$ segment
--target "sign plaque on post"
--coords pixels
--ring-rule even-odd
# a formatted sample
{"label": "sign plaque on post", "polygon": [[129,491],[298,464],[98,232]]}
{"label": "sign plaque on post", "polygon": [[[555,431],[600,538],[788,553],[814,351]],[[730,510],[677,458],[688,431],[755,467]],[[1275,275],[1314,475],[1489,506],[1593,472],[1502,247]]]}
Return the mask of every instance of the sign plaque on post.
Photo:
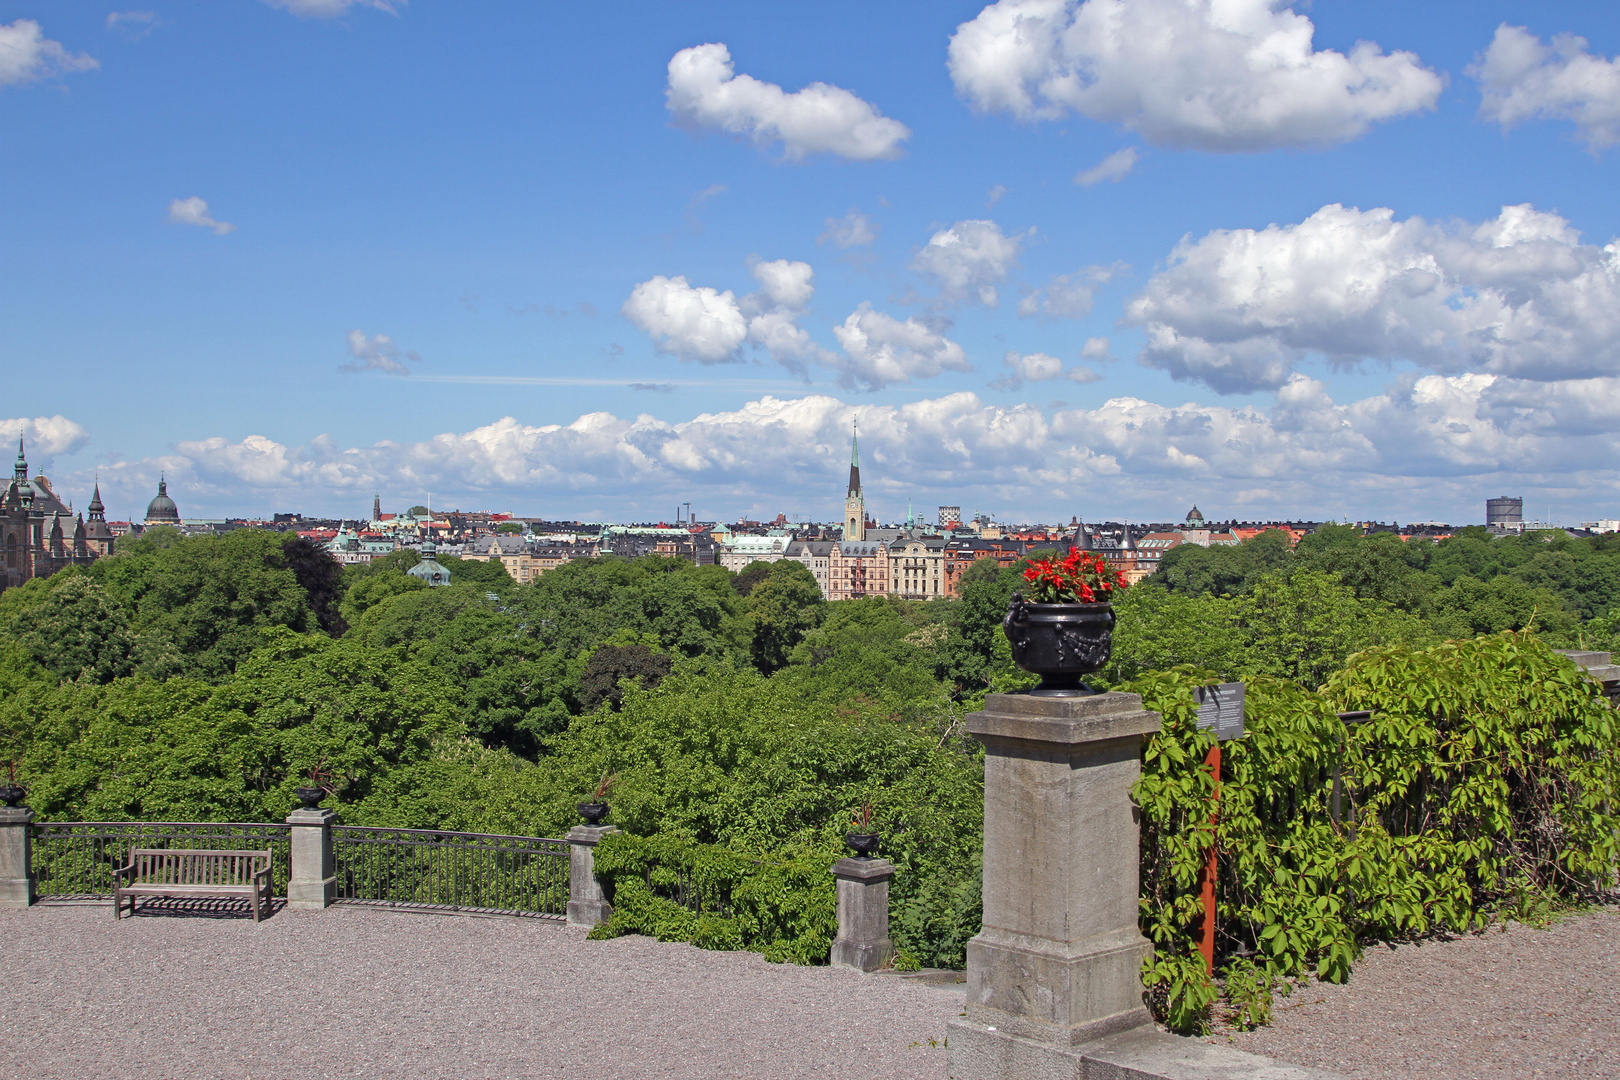
{"label": "sign plaque on post", "polygon": [[[1216,740],[1207,753],[1205,763],[1211,771],[1214,783],[1213,802],[1218,805],[1220,789],[1221,755],[1220,742],[1244,738],[1244,718],[1245,686],[1241,681],[1195,688],[1195,700],[1198,706],[1197,728],[1212,731]],[[1208,974],[1213,978],[1216,922],[1216,883],[1218,871],[1218,839],[1211,844],[1206,864],[1201,871],[1201,896],[1203,915],[1200,939],[1200,951],[1205,960]],[[1211,815],[1211,832],[1218,828],[1217,812]]]}
{"label": "sign plaque on post", "polygon": [[1195,688],[1195,699],[1198,704],[1198,715],[1197,726],[1201,729],[1213,729],[1218,742],[1244,738],[1244,727],[1245,683],[1233,682]]}

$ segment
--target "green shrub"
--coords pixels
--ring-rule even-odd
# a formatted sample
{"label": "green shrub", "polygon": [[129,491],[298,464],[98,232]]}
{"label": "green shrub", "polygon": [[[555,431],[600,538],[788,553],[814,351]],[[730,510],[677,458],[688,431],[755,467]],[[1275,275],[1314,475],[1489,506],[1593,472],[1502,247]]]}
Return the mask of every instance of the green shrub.
{"label": "green shrub", "polygon": [[[1385,647],[1360,652],[1316,694],[1283,680],[1256,678],[1247,683],[1245,740],[1224,743],[1217,832],[1211,830],[1213,780],[1202,763],[1210,737],[1195,727],[1194,688],[1211,681],[1210,673],[1187,667],[1145,676],[1126,686],[1164,716],[1163,730],[1149,741],[1135,797],[1142,809],[1142,926],[1158,950],[1143,972],[1155,1012],[1180,1032],[1201,1030],[1216,993],[1194,944],[1201,917],[1197,876],[1219,831],[1217,950],[1238,962],[1227,966],[1228,998],[1241,1022],[1259,1022],[1267,1012],[1271,982],[1309,972],[1331,982],[1345,979],[1364,942],[1478,928],[1492,917],[1545,903],[1579,901],[1609,881],[1616,861],[1617,717],[1585,674],[1527,633],[1504,634],[1423,648]],[[1334,768],[1342,772],[1344,816],[1336,823],[1330,813]],[[1346,729],[1336,711],[1372,710],[1372,720]]]}
{"label": "green shrub", "polygon": [[826,964],[837,929],[835,882],[828,870],[838,854],[825,849],[808,848],[783,857],[755,859],[716,844],[702,844],[668,834],[640,837],[620,833],[604,837],[595,852],[595,868],[614,908],[610,921],[590,931],[592,940],[643,933],[663,941],[684,941],[708,949],[757,951],[773,962]]}

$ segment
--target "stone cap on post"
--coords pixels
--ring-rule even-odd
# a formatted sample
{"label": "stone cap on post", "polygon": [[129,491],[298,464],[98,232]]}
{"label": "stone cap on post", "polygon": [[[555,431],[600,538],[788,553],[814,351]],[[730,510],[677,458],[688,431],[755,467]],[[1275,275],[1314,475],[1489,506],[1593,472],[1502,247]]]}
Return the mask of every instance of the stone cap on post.
{"label": "stone cap on post", "polygon": [[286,819],[286,823],[293,826],[326,826],[333,822],[337,815],[334,810],[318,807],[316,808],[301,808],[293,810]]}
{"label": "stone cap on post", "polygon": [[582,825],[573,826],[565,836],[566,840],[572,844],[596,845],[603,837],[621,832],[618,827],[610,825]]}
{"label": "stone cap on post", "polygon": [[890,879],[894,876],[896,868],[888,860],[874,857],[867,858],[845,857],[836,861],[832,867],[832,873],[837,878],[866,883]]}
{"label": "stone cap on post", "polygon": [[987,696],[983,711],[971,714],[966,719],[967,731],[982,741],[1000,740],[1067,745],[1077,745],[1127,739],[1142,739],[1159,731],[1162,723],[1160,714],[1142,709],[1141,695],[1117,692],[1105,692],[1087,696],[1067,698],[1040,697],[1024,694],[992,694]]}

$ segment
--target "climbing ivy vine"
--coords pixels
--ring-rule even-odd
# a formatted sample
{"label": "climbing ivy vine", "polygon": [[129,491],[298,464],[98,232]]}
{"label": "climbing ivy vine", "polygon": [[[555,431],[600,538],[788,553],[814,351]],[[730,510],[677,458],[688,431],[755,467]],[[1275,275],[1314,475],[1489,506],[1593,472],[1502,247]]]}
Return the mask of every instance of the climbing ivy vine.
{"label": "climbing ivy vine", "polygon": [[[1424,648],[1388,647],[1362,651],[1316,693],[1277,678],[1248,680],[1244,740],[1224,743],[1217,826],[1214,777],[1203,763],[1211,736],[1196,728],[1195,688],[1216,680],[1213,673],[1185,666],[1144,676],[1124,686],[1165,717],[1163,728],[1145,747],[1143,774],[1133,793],[1143,814],[1141,921],[1157,952],[1143,969],[1153,1008],[1176,1031],[1202,1031],[1219,992],[1195,947],[1202,919],[1198,877],[1212,843],[1219,843],[1217,957],[1232,1016],[1240,1023],[1260,1022],[1269,1012],[1271,987],[1304,973],[1342,982],[1365,943],[1477,928],[1493,917],[1587,897],[1613,883],[1620,779],[1617,714],[1582,671],[1527,633],[1507,633]],[[1346,726],[1338,711],[1370,710],[1368,721]],[[1341,814],[1333,815],[1334,772],[1340,776]]]}

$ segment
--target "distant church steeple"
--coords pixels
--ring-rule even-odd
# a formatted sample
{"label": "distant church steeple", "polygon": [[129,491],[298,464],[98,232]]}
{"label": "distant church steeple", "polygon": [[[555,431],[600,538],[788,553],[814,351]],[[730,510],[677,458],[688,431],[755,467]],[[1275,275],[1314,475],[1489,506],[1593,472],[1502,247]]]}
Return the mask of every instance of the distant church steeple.
{"label": "distant church steeple", "polygon": [[866,517],[864,499],[860,481],[858,451],[858,420],[852,430],[852,456],[845,507],[845,524],[842,538],[847,541],[864,541]]}
{"label": "distant church steeple", "polygon": [[372,521],[381,521],[380,494],[374,493],[374,500]]}

